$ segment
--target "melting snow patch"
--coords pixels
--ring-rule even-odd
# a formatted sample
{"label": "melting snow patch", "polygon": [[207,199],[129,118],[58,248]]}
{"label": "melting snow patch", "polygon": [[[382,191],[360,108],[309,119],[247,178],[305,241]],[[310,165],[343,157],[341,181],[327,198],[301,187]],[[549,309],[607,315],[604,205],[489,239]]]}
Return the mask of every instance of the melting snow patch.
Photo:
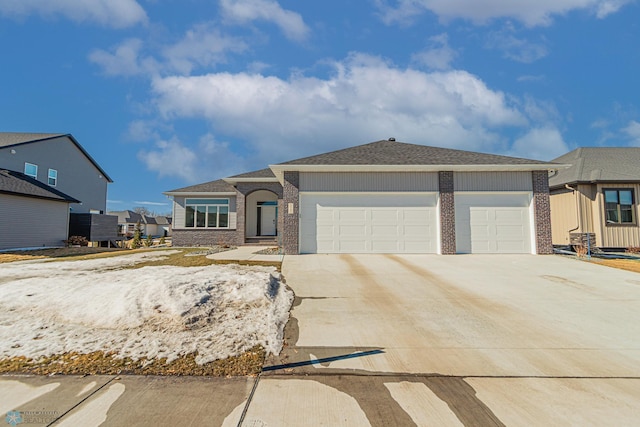
{"label": "melting snow patch", "polygon": [[[269,353],[277,354],[281,350],[284,326],[287,322],[293,295],[281,282],[274,268],[230,265],[216,265],[204,267],[178,267],[174,266],[146,267],[134,270],[116,270],[124,257],[92,261],[62,262],[16,266],[10,271],[0,270],[0,276],[4,279],[0,285],[0,357],[23,356],[34,358],[73,351],[85,353],[96,351],[115,351],[120,357],[155,358],[167,357],[169,361],[186,354],[198,352],[197,363],[203,363],[239,354],[260,343]],[[139,263],[147,259],[134,259],[126,262]]]}

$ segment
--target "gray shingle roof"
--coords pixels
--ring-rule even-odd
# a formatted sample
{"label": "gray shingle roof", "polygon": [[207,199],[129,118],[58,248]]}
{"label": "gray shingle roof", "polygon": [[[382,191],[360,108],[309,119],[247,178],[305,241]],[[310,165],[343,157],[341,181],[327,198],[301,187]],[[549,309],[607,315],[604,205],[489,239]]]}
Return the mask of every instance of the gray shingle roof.
{"label": "gray shingle roof", "polygon": [[0,148],[4,148],[17,145],[44,141],[60,137],[68,137],[87,158],[100,172],[109,182],[114,182],[108,175],[71,134],[38,133],[0,132]]}
{"label": "gray shingle roof", "polygon": [[43,140],[63,136],[66,134],[43,133],[29,133],[7,132],[0,132],[0,147],[6,147],[19,144]]}
{"label": "gray shingle roof", "polygon": [[548,165],[549,162],[489,154],[412,144],[394,141],[383,140],[349,148],[280,163],[279,165],[538,165]]}
{"label": "gray shingle roof", "polygon": [[80,201],[39,181],[36,180],[20,172],[13,171],[4,169],[0,169],[0,193],[10,194],[38,198],[47,199],[64,202],[73,203],[80,203]]}
{"label": "gray shingle roof", "polygon": [[572,165],[568,168],[560,171],[550,178],[550,187],[556,187],[574,183],[606,181],[611,182],[635,182],[640,181],[640,148],[626,148],[585,147],[576,149],[551,161]]}
{"label": "gray shingle roof", "polygon": [[139,221],[144,224],[144,220],[142,215],[130,210],[126,210],[124,211],[112,211],[108,212],[109,215],[113,215],[118,217],[118,223],[135,223]]}
{"label": "gray shingle roof", "polygon": [[207,192],[235,192],[235,188],[230,184],[221,179],[217,180],[172,190],[165,193],[187,193],[192,192],[196,193]]}
{"label": "gray shingle roof", "polygon": [[267,168],[259,170],[240,174],[229,177],[230,179],[239,178],[275,178],[275,176],[273,172],[270,168]]}

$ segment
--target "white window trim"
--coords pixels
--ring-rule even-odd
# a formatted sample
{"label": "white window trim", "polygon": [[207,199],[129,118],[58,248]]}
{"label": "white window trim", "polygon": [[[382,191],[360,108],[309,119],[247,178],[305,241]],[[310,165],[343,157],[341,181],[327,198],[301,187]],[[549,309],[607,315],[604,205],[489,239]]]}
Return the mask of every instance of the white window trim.
{"label": "white window trim", "polygon": [[[35,179],[37,179],[38,167],[38,165],[27,162],[25,162],[24,172],[25,174],[26,175]],[[28,173],[27,172],[27,168],[29,166],[31,166],[35,167],[35,176]]]}
{"label": "white window trim", "polygon": [[[58,171],[55,169],[51,169],[51,167],[48,171],[48,173],[47,184],[53,187],[55,187],[57,186],[58,176]],[[49,180],[52,180],[50,179],[54,179],[54,184],[51,184]],[[52,172],[55,172],[55,176],[53,178],[51,175]]]}
{"label": "white window trim", "polygon": [[[230,207],[230,199],[228,198],[212,197],[214,198],[204,198],[205,200],[210,199],[225,200],[227,204],[213,204],[209,205],[203,204],[190,204],[186,202],[187,198],[185,198],[185,213],[184,220],[185,218],[184,229],[218,229],[223,230],[230,229],[231,222],[230,219],[231,214]],[[212,227],[208,226],[209,206],[222,207],[227,207],[227,227],[222,227],[218,226]],[[206,206],[205,221],[205,227],[197,227],[197,208],[194,212],[194,225],[190,227],[186,225],[187,217],[187,206],[199,207],[198,206]],[[219,213],[216,213],[216,222],[219,223]]]}

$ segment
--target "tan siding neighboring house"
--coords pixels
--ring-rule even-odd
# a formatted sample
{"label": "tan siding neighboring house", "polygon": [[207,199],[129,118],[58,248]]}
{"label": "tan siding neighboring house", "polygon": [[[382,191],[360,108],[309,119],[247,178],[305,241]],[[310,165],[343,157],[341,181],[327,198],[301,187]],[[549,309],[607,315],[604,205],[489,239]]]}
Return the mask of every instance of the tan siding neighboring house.
{"label": "tan siding neighboring house", "polygon": [[[640,201],[640,148],[580,148],[552,161],[573,165],[569,168],[561,171],[550,178],[550,195],[553,245],[570,245],[571,233],[594,233],[597,248],[624,248],[640,246]],[[605,198],[608,190],[610,192],[609,219],[607,215],[607,205]],[[632,203],[626,205],[622,199],[614,203],[616,198],[623,198],[631,196]],[[627,215],[620,215],[620,209],[626,211]]]}
{"label": "tan siding neighboring house", "polygon": [[5,249],[41,247],[56,247],[63,246],[63,241],[68,238],[69,222],[69,204],[79,202],[71,197],[19,172],[7,170],[0,170],[0,250]]}

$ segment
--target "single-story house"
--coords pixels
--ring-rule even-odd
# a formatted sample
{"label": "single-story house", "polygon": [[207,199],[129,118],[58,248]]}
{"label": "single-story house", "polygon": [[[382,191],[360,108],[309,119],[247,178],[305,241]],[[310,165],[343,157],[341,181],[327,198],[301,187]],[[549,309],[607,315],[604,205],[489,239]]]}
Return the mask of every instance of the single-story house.
{"label": "single-story house", "polygon": [[58,247],[63,245],[63,241],[68,238],[70,210],[70,205],[78,202],[78,200],[52,187],[22,173],[5,169],[0,169],[0,249],[44,247]]}
{"label": "single-story house", "polygon": [[167,237],[171,235],[171,222],[170,218],[163,216],[153,216],[145,215],[129,210],[122,211],[110,211],[109,215],[118,216],[118,235],[129,238],[133,237],[136,225],[139,221],[142,231],[142,235],[161,236]]}
{"label": "single-story house", "polygon": [[640,247],[640,225],[638,221],[640,184],[640,148],[620,148],[587,147],[574,150],[552,161],[572,165],[568,168],[559,170],[549,178],[553,241],[553,245],[568,245],[574,243],[571,239],[589,232],[595,237],[595,246],[606,249]]}
{"label": "single-story house", "polygon": [[404,143],[389,139],[272,165],[269,168],[165,192],[173,199],[173,241],[175,246],[228,244],[241,245],[267,238],[280,245],[286,254],[315,253],[521,253],[552,254],[548,174],[562,165],[541,161]]}

